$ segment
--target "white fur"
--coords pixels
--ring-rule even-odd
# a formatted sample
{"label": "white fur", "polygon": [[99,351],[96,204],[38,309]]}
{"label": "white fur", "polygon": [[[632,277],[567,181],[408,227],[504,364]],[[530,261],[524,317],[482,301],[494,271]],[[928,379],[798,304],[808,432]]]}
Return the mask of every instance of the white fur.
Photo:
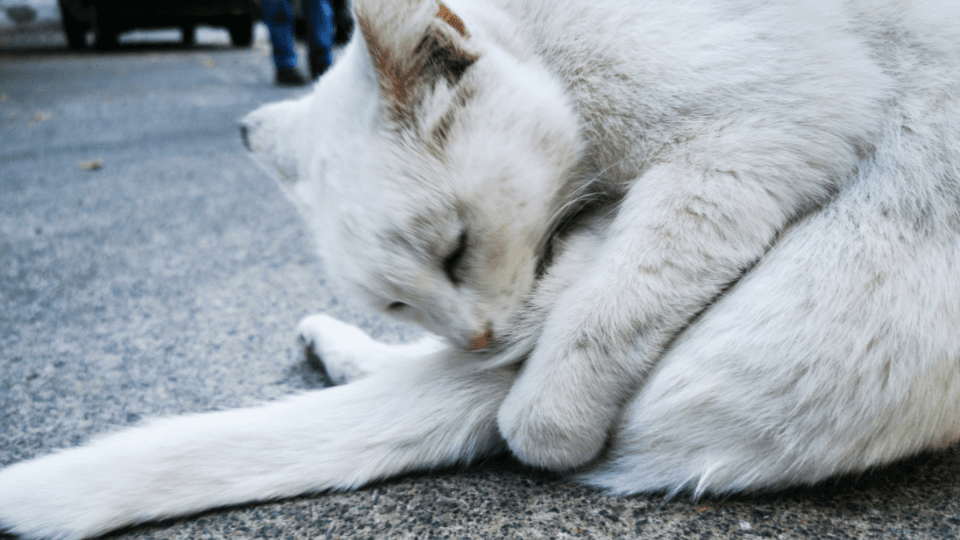
{"label": "white fur", "polygon": [[[511,379],[496,371],[482,370],[469,361],[456,362],[447,354],[433,354],[406,362],[354,383],[297,396],[256,408],[168,418],[97,439],[85,446],[5,468],[0,479],[0,522],[25,537],[70,539],[92,536],[132,523],[194,512],[203,508],[291,496],[308,491],[351,488],[408,471],[450,465],[502,450],[502,441],[496,432],[494,416]],[[450,411],[458,412],[457,422],[451,422]]]}
{"label": "white fur", "polygon": [[302,343],[323,361],[323,366],[332,382],[338,385],[383,371],[390,366],[400,364],[439,352],[445,348],[444,342],[432,335],[426,336],[415,342],[399,345],[388,345],[374,340],[359,329],[325,315],[316,315],[305,318],[298,324],[297,331]]}
{"label": "white fur", "polygon": [[263,107],[245,119],[251,147],[301,210],[334,277],[375,307],[439,334],[412,345],[388,347],[322,315],[304,320],[299,331],[341,386],[254,409],[168,419],[0,471],[0,524],[29,537],[79,538],[131,523],[232,503],[356,485],[404,471],[462,461],[507,448],[525,462],[558,470],[579,468],[578,479],[621,493],[655,490],[725,493],[813,483],[840,473],[860,471],[960,439],[960,85],[960,7],[954,2],[892,0],[835,2],[536,0],[451,1],[446,21],[433,0],[354,1],[362,32],[309,97]]}

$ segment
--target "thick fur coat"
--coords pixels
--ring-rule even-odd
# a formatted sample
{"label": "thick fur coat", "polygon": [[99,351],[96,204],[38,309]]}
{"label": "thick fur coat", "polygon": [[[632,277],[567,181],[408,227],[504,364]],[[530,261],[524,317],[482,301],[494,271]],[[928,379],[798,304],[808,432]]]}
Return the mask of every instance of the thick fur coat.
{"label": "thick fur coat", "polygon": [[762,2],[755,0],[694,0],[677,2],[550,0],[354,0],[359,32],[332,70],[302,99],[264,106],[243,120],[243,139],[299,207],[332,274],[374,308],[421,325],[437,336],[404,346],[386,346],[325,315],[305,319],[299,332],[342,385],[254,408],[159,420],[0,471],[0,524],[29,538],[80,538],[129,524],[228,504],[359,485],[403,472],[460,462],[507,450],[531,465],[571,472],[577,479],[623,494],[644,491],[719,493],[783,488],[869,468],[960,440],[960,7],[955,1]]}

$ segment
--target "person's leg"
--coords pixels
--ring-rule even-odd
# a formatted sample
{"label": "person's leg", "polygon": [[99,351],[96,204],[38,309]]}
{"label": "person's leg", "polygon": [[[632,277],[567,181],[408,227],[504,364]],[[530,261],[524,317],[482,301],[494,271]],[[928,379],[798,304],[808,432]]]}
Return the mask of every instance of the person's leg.
{"label": "person's leg", "polygon": [[333,9],[329,0],[304,0],[304,11],[308,26],[309,53],[310,73],[313,78],[317,78],[323,74],[332,63],[332,51],[336,30]]}
{"label": "person's leg", "polygon": [[337,45],[342,45],[348,42],[353,31],[354,24],[348,0],[330,0],[331,7],[333,8],[335,25],[335,36],[334,43]]}
{"label": "person's leg", "polygon": [[297,61],[294,38],[293,13],[289,0],[262,0],[263,19],[268,28],[271,40],[274,62],[277,72],[276,80],[277,84],[297,84],[302,85],[306,82],[295,68]]}

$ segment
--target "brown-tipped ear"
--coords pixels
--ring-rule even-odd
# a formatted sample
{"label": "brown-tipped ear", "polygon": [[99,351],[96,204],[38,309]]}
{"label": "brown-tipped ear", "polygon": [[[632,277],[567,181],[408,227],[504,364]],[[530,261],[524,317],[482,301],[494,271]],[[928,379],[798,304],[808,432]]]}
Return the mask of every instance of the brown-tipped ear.
{"label": "brown-tipped ear", "polygon": [[400,120],[408,119],[427,88],[444,78],[451,86],[459,82],[465,71],[479,58],[471,46],[471,36],[461,18],[437,0],[402,0],[391,2],[379,0],[354,0],[354,7],[357,23],[368,49],[373,66],[380,84],[381,94],[388,109]]}
{"label": "brown-tipped ear", "polygon": [[442,3],[438,2],[438,11],[437,16],[457,31],[461,36],[466,37],[467,33],[464,25],[461,19],[453,13]]}

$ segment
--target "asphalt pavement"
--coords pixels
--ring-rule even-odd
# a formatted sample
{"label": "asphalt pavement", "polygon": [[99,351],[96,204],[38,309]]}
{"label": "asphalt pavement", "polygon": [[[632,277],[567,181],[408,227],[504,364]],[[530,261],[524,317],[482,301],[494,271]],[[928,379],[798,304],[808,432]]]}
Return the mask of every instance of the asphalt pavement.
{"label": "asphalt pavement", "polygon": [[[204,31],[197,47],[181,48],[176,31],[130,33],[117,53],[71,52],[54,29],[0,33],[0,467],[82,442],[94,434],[133,424],[143,418],[248,405],[324,385],[323,375],[304,359],[292,328],[305,315],[323,311],[357,324],[384,340],[406,340],[412,331],[358,310],[325,283],[323,266],[288,201],[245,155],[237,135],[236,120],[259,105],[304,92],[272,86],[273,69],[262,31],[253,49],[232,49],[224,32]],[[355,492],[314,494],[284,501],[228,508],[111,534],[112,539],[553,538],[955,538],[960,536],[960,448],[954,447],[856,477],[840,478],[812,488],[740,498],[691,500],[682,496],[667,501],[659,494],[619,498],[526,469],[506,456],[469,467],[397,478]]]}

